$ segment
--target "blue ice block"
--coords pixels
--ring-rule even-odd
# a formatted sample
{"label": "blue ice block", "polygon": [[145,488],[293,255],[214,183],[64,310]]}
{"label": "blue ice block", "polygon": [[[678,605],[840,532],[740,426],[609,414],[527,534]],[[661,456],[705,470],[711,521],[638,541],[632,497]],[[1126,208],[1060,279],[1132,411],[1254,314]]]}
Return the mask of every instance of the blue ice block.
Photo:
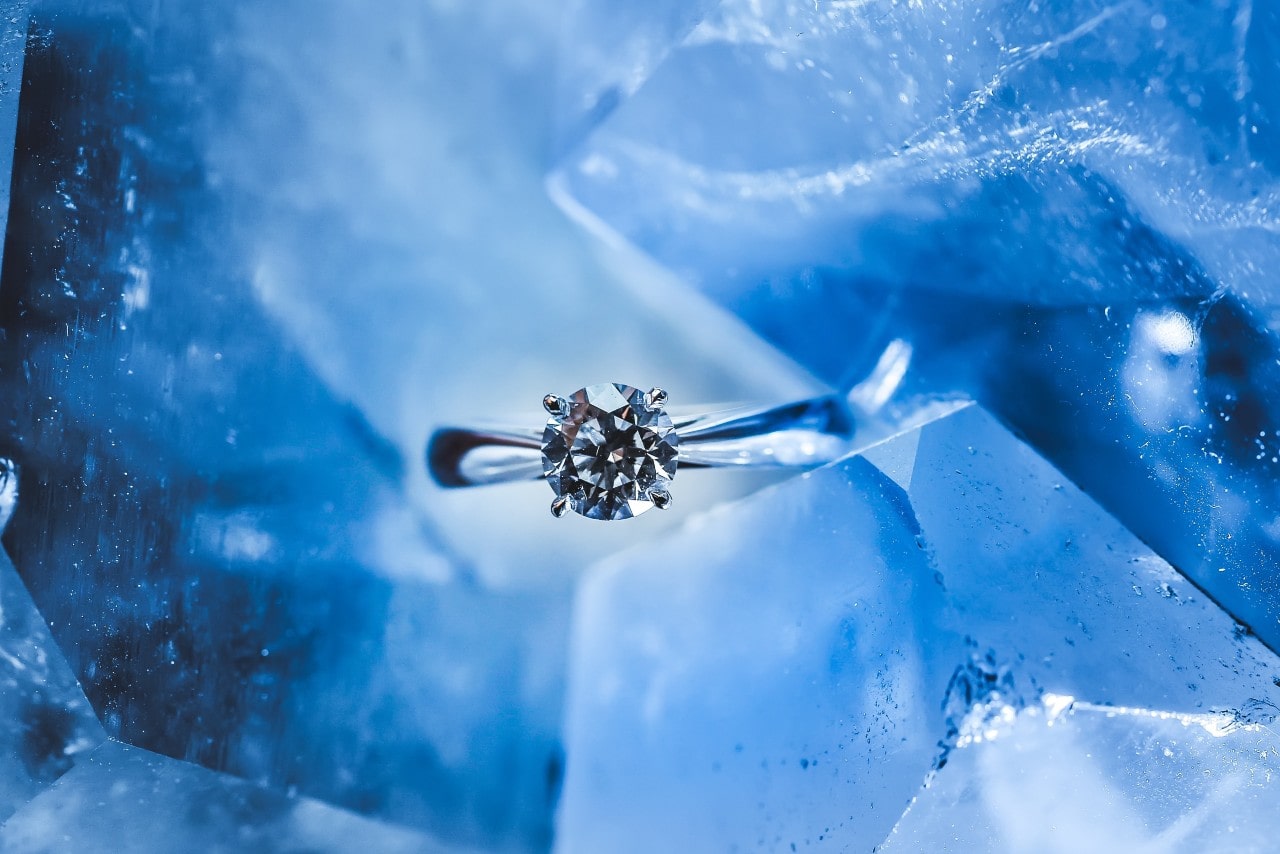
{"label": "blue ice block", "polygon": [[0,552],[0,822],[79,763],[87,753],[105,739],[105,735],[78,682],[8,558]]}
{"label": "blue ice block", "polygon": [[[946,255],[952,275],[930,277],[939,290],[1027,295],[1056,302],[1134,295],[1127,280],[1145,261],[1101,275],[1088,246],[1105,233],[1106,207],[1118,201],[1115,230],[1144,222],[1191,253],[1216,281],[1267,306],[1278,294],[1265,272],[1280,248],[1268,221],[1280,145],[1270,113],[1280,28],[1275,11],[1250,3],[1117,5],[1100,1],[1035,7],[1011,0],[905,5],[879,0],[854,6],[817,6],[797,0],[722,3],[619,110],[564,162],[561,176],[571,195],[612,228],[725,299],[766,291],[768,279],[811,267],[870,272],[913,266],[915,256]],[[999,262],[972,244],[934,246],[938,234],[1028,252],[1075,244],[1073,272],[1046,289],[990,280],[985,271]],[[1045,234],[1034,226],[1041,197],[1060,206],[1065,230]],[[1093,184],[1106,189],[1089,201]]]}
{"label": "blue ice block", "polygon": [[561,6],[560,39],[557,52],[556,135],[551,151],[554,156],[563,155],[640,88],[667,57],[717,4],[716,0],[655,0],[621,3],[598,0],[574,0]]}
{"label": "blue ice block", "polygon": [[1280,645],[1280,545],[1273,441],[1280,423],[1272,398],[1278,339],[1269,318],[1278,295],[1271,275],[1280,251],[1268,213],[1274,206],[1277,139],[1270,115],[1280,17],[1251,3],[1027,6],[1008,2],[922,7],[884,3],[832,8],[783,1],[725,3],[562,167],[558,183],[595,227],[613,231],[669,264],[831,384],[847,387],[859,381],[893,341],[913,353],[902,394],[961,392],[979,400],[1274,648]]}
{"label": "blue ice block", "polygon": [[1260,722],[1227,714],[1176,715],[1156,709],[1114,708],[1070,703],[1070,698],[1052,697],[1050,702],[1007,717],[952,754],[947,765],[923,790],[878,852],[920,852],[1136,850],[1183,851],[1266,851],[1273,847],[1280,804],[1280,779],[1273,708]]}
{"label": "blue ice block", "polygon": [[59,851],[96,852],[229,852],[240,851],[287,852],[295,851],[326,852],[374,851],[387,854],[466,854],[469,849],[447,846],[425,834],[362,817],[313,800],[262,788],[249,782],[117,742],[107,742],[96,748],[70,773],[0,826],[0,850],[13,854]]}
{"label": "blue ice block", "polygon": [[[462,8],[404,2],[371,13],[365,3],[210,4],[192,9],[57,0],[42,5],[30,42],[3,288],[0,397],[29,485],[5,544],[110,736],[134,745],[423,829],[458,843],[522,850],[546,848],[563,764],[559,735],[571,586],[584,565],[639,536],[635,529],[599,528],[549,537],[551,492],[537,482],[463,495],[430,488],[420,457],[433,424],[484,419],[543,424],[542,395],[605,380],[667,385],[678,405],[802,397],[815,383],[720,309],[636,253],[609,250],[582,233],[548,200],[543,179],[554,131],[562,8],[520,3]],[[677,499],[691,509],[725,499],[724,480],[693,481]],[[564,359],[581,329],[603,343],[584,361]],[[651,20],[637,5],[631,23]]]}
{"label": "blue ice block", "polygon": [[945,727],[941,696],[954,663],[965,656],[960,639],[940,633],[941,593],[901,490],[862,459],[814,473],[744,503],[701,518],[682,537],[603,565],[586,582],[578,597],[565,730],[567,766],[555,847],[562,852],[708,851],[755,847],[785,851],[790,843],[827,835],[836,847],[869,848],[888,833],[934,760]]}
{"label": "blue ice block", "polygon": [[211,34],[231,25],[224,6],[136,19],[120,6],[66,3],[43,9],[28,61],[4,283],[4,336],[0,396],[25,485],[5,546],[109,736],[146,749],[430,831],[454,842],[520,850],[545,847],[562,763],[558,737],[569,594],[567,583],[498,590],[483,584],[409,498],[407,462],[352,401],[335,392],[264,308],[249,278],[215,169],[199,154],[197,111],[218,100],[201,87],[213,78],[190,70],[217,68]]}
{"label": "blue ice block", "polygon": [[1045,690],[1101,703],[1188,712],[1241,707],[1260,698],[1280,703],[1280,659],[1038,454],[977,406],[921,427],[907,493],[946,591],[952,630],[964,634],[977,652],[993,651],[998,664],[1012,672],[1025,692]]}
{"label": "blue ice block", "polygon": [[[1275,644],[1274,334],[1265,313],[1272,303],[1275,13],[1246,4],[854,4],[729,0],[688,31],[706,4],[629,6],[529,4],[209,4],[196,9],[54,0],[34,29],[4,284],[2,401],[33,483],[5,544],[112,736],[483,848],[545,849],[568,755],[560,844],[567,850],[688,848],[686,839],[777,846],[812,836],[855,847],[879,842],[931,767],[952,761],[966,719],[998,693],[1016,712],[1059,690],[1088,702],[1201,713],[1275,702],[1275,662],[1248,629]],[[888,410],[914,395],[969,393],[1061,469],[1061,475],[976,408],[900,438],[856,460],[711,516],[670,542],[650,529],[573,531],[521,503],[539,483],[448,497],[428,489],[418,456],[431,425],[459,417],[536,417],[539,396],[602,380],[664,383],[682,403],[802,394],[813,384],[656,263],[656,257],[830,384],[849,387],[893,346],[907,369],[878,404]],[[574,578],[595,556],[638,541],[644,547],[591,580],[580,597],[566,755],[560,742],[566,627]],[[581,233],[548,200],[544,171],[575,140],[549,192],[591,232]],[[1147,541],[1244,621],[1239,626],[1128,531]],[[708,505],[730,494],[707,472]]]}
{"label": "blue ice block", "polygon": [[1280,660],[1030,448],[977,406],[970,406],[851,458],[699,519],[677,541],[636,550],[598,567],[578,595],[566,718],[566,775],[556,839],[558,851],[716,850],[760,845],[780,849],[823,841],[839,849],[868,849],[882,840],[932,768],[943,778],[972,716],[998,700],[1016,714],[1053,693],[1097,704],[1195,714],[1263,707],[1280,702]]}

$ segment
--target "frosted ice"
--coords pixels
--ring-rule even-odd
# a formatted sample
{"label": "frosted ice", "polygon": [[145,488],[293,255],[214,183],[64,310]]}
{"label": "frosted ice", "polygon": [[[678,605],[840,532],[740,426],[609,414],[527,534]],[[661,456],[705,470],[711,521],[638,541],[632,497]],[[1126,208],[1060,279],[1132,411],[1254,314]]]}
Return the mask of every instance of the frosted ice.
{"label": "frosted ice", "polygon": [[559,852],[763,849],[784,850],[792,842],[827,835],[837,847],[870,848],[891,829],[933,760],[944,725],[940,697],[953,662],[963,655],[959,641],[937,633],[942,597],[900,490],[863,460],[823,470],[705,518],[673,542],[654,545],[600,568],[578,595],[565,730],[567,769],[555,843]]}
{"label": "frosted ice", "polygon": [[859,380],[892,341],[906,341],[914,354],[903,392],[963,392],[982,401],[1160,553],[1271,644],[1280,643],[1273,567],[1280,566],[1274,440],[1280,419],[1272,398],[1277,339],[1270,316],[1278,294],[1269,274],[1280,250],[1271,221],[1277,191],[1277,128],[1270,116],[1280,22],[1275,10],[1244,0],[1208,4],[1087,2],[1063,6],[1012,2],[807,4],[796,0],[732,1],[720,6],[561,167],[555,185],[582,222],[600,233],[625,238],[674,268],[827,381],[845,387]]}
{"label": "frosted ice", "polygon": [[1254,699],[1280,702],[1280,659],[1042,458],[976,406],[921,427],[907,496],[945,588],[952,628],[983,654],[992,649],[999,664],[1011,669],[1024,692],[1046,690],[1095,702],[1186,712],[1239,707]]}
{"label": "frosted ice", "polygon": [[[635,250],[603,243],[582,232],[548,197],[544,181],[562,121],[578,121],[556,105],[567,90],[598,101],[597,88],[628,90],[706,4],[579,2],[570,7],[514,0],[479,7],[395,1],[371,16],[363,3],[348,0],[316,10],[309,1],[245,8],[217,23],[228,45],[203,73],[231,92],[231,106],[211,100],[207,134],[193,141],[220,185],[203,203],[235,208],[228,237],[252,278],[253,294],[334,395],[350,402],[405,462],[405,498],[433,523],[451,550],[469,562],[486,583],[503,586],[566,582],[564,568],[618,549],[620,534],[599,529],[578,533],[570,548],[545,516],[545,489],[519,484],[474,494],[440,493],[426,481],[422,448],[434,427],[475,421],[540,426],[542,395],[615,379],[666,388],[685,404],[788,400],[814,390],[816,384],[727,314]],[[682,512],[714,504],[726,494],[722,485],[682,490]],[[609,347],[584,346],[576,331],[594,328],[611,317]],[[476,519],[506,517],[510,537],[492,538]],[[517,544],[535,539],[546,545],[533,551]]]}
{"label": "frosted ice", "polygon": [[[77,680],[7,554],[0,552],[0,823],[6,820],[16,809],[78,763],[84,753],[106,738]],[[4,2],[0,4],[0,177],[0,228],[7,222],[14,140],[27,31],[27,3]],[[8,457],[0,457],[0,532],[10,522],[20,496],[20,475]]]}
{"label": "frosted ice", "polygon": [[[1278,247],[1266,220],[1276,189],[1275,126],[1266,118],[1275,69],[1275,12],[1246,1],[1194,5],[1091,2],[1049,7],[999,0],[978,2],[814,4],[792,0],[733,0],[720,5],[564,167],[575,196],[615,228],[718,293],[741,295],[763,277],[807,267],[847,269],[896,279],[928,272],[935,288],[1054,303],[1169,295],[1185,287],[1176,280],[1154,281],[1138,267],[1112,272],[1108,222],[1123,235],[1141,224],[1125,219],[1125,210],[1192,252],[1214,278],[1269,305],[1276,292],[1263,273]],[[1001,276],[999,256],[1035,257],[1046,249],[1072,252],[1065,278]],[[1040,226],[1046,218],[1074,226],[1058,235]],[[1102,237],[1102,252],[1074,254]]]}
{"label": "frosted ice", "polygon": [[[123,5],[56,3],[41,9],[31,42],[13,186],[15,204],[5,269],[3,363],[25,367],[0,373],[0,392],[28,478],[5,545],[109,736],[271,785],[478,844],[521,848],[545,844],[561,763],[558,736],[569,590],[565,582],[496,591],[479,582],[474,566],[451,552],[436,526],[407,498],[410,463],[358,408],[327,384],[261,305],[230,234],[234,199],[216,192],[226,181],[199,156],[195,112],[210,102],[191,88],[218,80],[212,52],[233,11],[224,5],[132,15]],[[546,516],[543,492],[530,513]]]}
{"label": "frosted ice", "polygon": [[997,701],[1014,711],[1038,704],[1046,691],[1095,702],[1192,714],[1280,702],[1280,660],[979,407],[971,406],[876,448],[868,455],[893,472],[894,481],[859,457],[782,485],[699,520],[677,541],[634,551],[599,567],[579,592],[565,733],[568,765],[556,843],[560,851],[701,849],[817,843],[855,850],[875,846],[896,821],[910,795],[937,763],[946,766],[973,709]]}
{"label": "frosted ice", "polygon": [[105,738],[99,722],[8,557],[0,552],[0,822],[82,760],[84,754]]}
{"label": "frosted ice", "polygon": [[666,57],[717,4],[717,0],[653,0],[622,3],[599,0],[576,0],[562,5],[561,38],[556,55],[558,68],[556,100],[557,135],[554,150],[559,155],[575,144],[639,88]]}
{"label": "frosted ice", "polygon": [[[636,536],[604,530],[551,538],[546,485],[533,483],[469,495],[431,490],[421,460],[429,429],[446,420],[494,419],[542,425],[541,395],[619,376],[660,385],[687,402],[797,398],[817,384],[729,316],[641,255],[587,237],[549,200],[543,181],[557,128],[556,99],[576,73],[556,66],[563,11],[534,1],[471,6],[395,2],[371,14],[366,3],[205,4],[197,8],[53,0],[40,5],[31,32],[4,278],[1,354],[0,396],[31,480],[6,546],[110,737],[475,845],[534,849],[547,844],[563,762],[559,738],[568,614],[577,568]],[[630,319],[613,334],[613,356],[570,366],[551,345],[601,312]],[[758,479],[691,479],[679,498],[688,513],[758,487]],[[661,14],[634,8],[627,21],[667,33]],[[500,537],[484,521],[496,506],[510,511]]]}
{"label": "frosted ice", "polygon": [[1063,852],[1112,850],[1165,852],[1204,851],[1265,852],[1274,848],[1276,815],[1280,813],[1280,740],[1273,726],[1275,708],[1259,722],[1225,713],[1191,716],[1136,709],[1115,709],[1082,703],[1064,710],[1041,706],[1025,710],[993,737],[953,751],[946,766],[922,792],[878,851],[888,852],[944,852],[1013,851]]}
{"label": "frosted ice", "polygon": [[93,751],[74,770],[0,827],[0,849],[9,854],[33,854],[52,851],[103,852],[238,852],[346,852],[362,850],[399,854],[466,854],[467,849],[446,846],[421,833],[372,820],[310,800],[264,789],[242,780],[116,742],[107,742]]}

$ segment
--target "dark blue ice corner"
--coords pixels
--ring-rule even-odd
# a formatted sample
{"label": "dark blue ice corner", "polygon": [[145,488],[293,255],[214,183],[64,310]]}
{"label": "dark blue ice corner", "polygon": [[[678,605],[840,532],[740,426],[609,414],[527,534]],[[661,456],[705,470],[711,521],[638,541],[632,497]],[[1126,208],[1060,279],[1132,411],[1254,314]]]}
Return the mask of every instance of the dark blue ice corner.
{"label": "dark blue ice corner", "polygon": [[[0,823],[79,763],[83,757],[106,737],[76,678],[64,658],[7,556],[0,552]],[[7,470],[4,475],[5,486],[0,492],[0,511],[7,521],[16,494],[14,473]]]}
{"label": "dark blue ice corner", "polygon": [[[1047,715],[1071,708],[1124,708],[1138,718],[1205,720],[1228,728],[1266,724],[1280,701],[1280,660],[1023,442],[975,405],[906,433],[846,462],[794,480],[695,523],[677,543],[619,558],[598,567],[580,594],[573,646],[566,728],[567,769],[557,843],[563,852],[747,849],[827,844],[835,850],[869,850],[886,838],[927,779],[943,787],[970,771],[951,768],[956,753],[1014,726],[1031,733]],[[1143,799],[1120,779],[1151,757],[1141,742],[1112,766],[1122,798]],[[1063,738],[1052,746],[1073,764],[1087,763],[1088,742]],[[1205,838],[1228,831],[1230,816],[1205,812]],[[1017,812],[1002,801],[991,808],[1000,821],[1013,822]],[[956,829],[978,840],[981,826],[959,823]],[[989,785],[1010,785],[1012,771]],[[930,822],[928,801],[916,807]]]}
{"label": "dark blue ice corner", "polygon": [[[0,306],[0,399],[6,447],[23,469],[23,495],[3,541],[31,595],[26,599],[6,561],[0,571],[5,634],[0,676],[21,689],[0,693],[4,812],[72,764],[83,742],[102,738],[84,696],[112,739],[260,783],[484,849],[545,848],[562,765],[558,733],[568,592],[564,584],[511,592],[486,589],[442,546],[435,529],[410,507],[400,455],[347,400],[336,397],[257,301],[243,255],[234,252],[235,211],[199,146],[203,110],[220,96],[208,66],[235,10],[220,4],[193,11],[67,2],[41,8],[29,40]],[[70,669],[49,648],[50,633]]]}
{"label": "dark blue ice corner", "polygon": [[[78,681],[7,554],[0,552],[0,823],[74,767],[106,737]],[[7,215],[12,147],[27,30],[27,11],[24,3],[0,3],[0,175],[4,176],[0,193],[0,224]],[[21,491],[22,476],[10,458],[0,456],[0,531],[4,530],[13,516]],[[12,371],[13,363],[7,363],[6,372]]]}
{"label": "dark blue ice corner", "polygon": [[1280,512],[1275,312],[1280,244],[1273,218],[1280,192],[1275,93],[1280,90],[1280,12],[1252,2],[1032,5],[1002,0],[920,5],[872,2],[854,7],[732,1],[710,14],[628,102],[607,119],[564,164],[556,180],[592,227],[619,233],[673,267],[827,381],[846,387],[858,382],[892,341],[913,355],[900,395],[963,391],[983,404],[1272,647],[1280,647]]}

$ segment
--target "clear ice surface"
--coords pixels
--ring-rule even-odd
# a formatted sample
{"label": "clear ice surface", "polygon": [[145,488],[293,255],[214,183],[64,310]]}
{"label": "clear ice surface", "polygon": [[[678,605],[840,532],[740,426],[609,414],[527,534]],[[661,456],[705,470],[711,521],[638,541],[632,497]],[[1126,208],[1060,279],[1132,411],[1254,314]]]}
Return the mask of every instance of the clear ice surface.
{"label": "clear ice surface", "polygon": [[730,0],[722,3],[561,166],[553,182],[567,209],[600,234],[624,238],[672,267],[831,384],[852,386],[892,341],[910,347],[911,369],[898,394],[963,391],[1016,428],[1068,475],[1268,642],[1280,645],[1280,543],[1277,456],[1275,265],[1280,255],[1274,220],[1280,152],[1274,93],[1280,90],[1280,11],[1252,2],[1031,4],[1009,0],[916,4]]}
{"label": "clear ice surface", "polygon": [[605,0],[572,0],[564,4],[560,44],[556,53],[557,79],[552,118],[556,123],[552,152],[561,155],[640,88],[667,55],[684,40],[705,15],[718,5],[719,0],[632,0],[622,3]]}
{"label": "clear ice surface", "polygon": [[1280,740],[1274,727],[1274,706],[1257,721],[1225,714],[1179,715],[1144,709],[1116,709],[1085,704],[1062,707],[1071,698],[1049,697],[1053,705],[1031,706],[1015,714],[1003,713],[974,740],[950,753],[946,768],[924,789],[877,852],[1042,852],[1046,854],[1086,851],[1195,852],[1210,851],[1264,854],[1275,847],[1275,817],[1280,811]]}
{"label": "clear ice surface", "polygon": [[[1052,304],[1132,299],[1151,292],[1141,268],[1110,269],[1113,255],[1072,254],[1070,274],[1056,282],[1000,274],[999,258],[955,249],[987,246],[1028,258],[1088,246],[1108,219],[1122,229],[1142,221],[1187,248],[1214,279],[1269,305],[1278,293],[1265,272],[1280,245],[1269,227],[1279,157],[1272,105],[1278,48],[1276,10],[1247,0],[1220,0],[1198,4],[1089,2],[1048,5],[1002,0],[814,4],[797,0],[728,0],[717,7],[626,102],[567,160],[561,175],[574,196],[616,229],[718,293],[745,301],[769,273],[789,278],[798,268],[836,268],[906,280],[920,276],[937,289]],[[1037,209],[1057,209],[1075,228],[1055,235],[1037,227]],[[1162,296],[1179,287],[1176,275],[1155,289]],[[1029,217],[1013,207],[1031,201]]]}
{"label": "clear ice surface", "polygon": [[[0,824],[27,801],[80,762],[84,754],[106,738],[79,685],[8,557],[0,553]],[[1,512],[7,517],[12,506]]]}
{"label": "clear ice surface", "polygon": [[443,846],[427,835],[365,818],[316,801],[266,789],[243,780],[134,747],[109,741],[96,748],[74,769],[0,827],[0,850],[8,854],[40,854],[59,851],[153,854],[157,852],[334,852],[368,851],[389,854],[466,854],[467,849]]}
{"label": "clear ice surface", "polygon": [[1191,714],[1273,707],[1280,702],[1280,660],[980,407],[969,406],[833,467],[811,473],[690,523],[679,540],[635,550],[600,565],[585,582],[578,597],[565,730],[567,764],[556,846],[562,852],[769,849],[822,842],[840,850],[868,850],[883,840],[932,768],[947,779],[950,758],[973,711],[998,699],[1015,711],[1038,703],[1047,692],[1097,704]]}

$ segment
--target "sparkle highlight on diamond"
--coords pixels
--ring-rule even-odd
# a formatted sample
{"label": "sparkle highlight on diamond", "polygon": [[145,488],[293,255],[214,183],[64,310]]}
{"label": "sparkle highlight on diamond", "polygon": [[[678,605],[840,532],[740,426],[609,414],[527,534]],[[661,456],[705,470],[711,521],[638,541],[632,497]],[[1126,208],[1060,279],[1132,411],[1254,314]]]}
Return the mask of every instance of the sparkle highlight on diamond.
{"label": "sparkle highlight on diamond", "polygon": [[565,399],[550,393],[542,401],[551,416],[544,431],[542,448],[543,472],[556,495],[551,512],[559,518],[569,509],[588,518],[610,520],[631,518],[655,507],[663,510],[672,504],[667,485],[674,477],[678,462],[678,437],[671,418],[664,410],[668,393],[657,387],[646,392],[623,384],[605,383],[584,387]]}

